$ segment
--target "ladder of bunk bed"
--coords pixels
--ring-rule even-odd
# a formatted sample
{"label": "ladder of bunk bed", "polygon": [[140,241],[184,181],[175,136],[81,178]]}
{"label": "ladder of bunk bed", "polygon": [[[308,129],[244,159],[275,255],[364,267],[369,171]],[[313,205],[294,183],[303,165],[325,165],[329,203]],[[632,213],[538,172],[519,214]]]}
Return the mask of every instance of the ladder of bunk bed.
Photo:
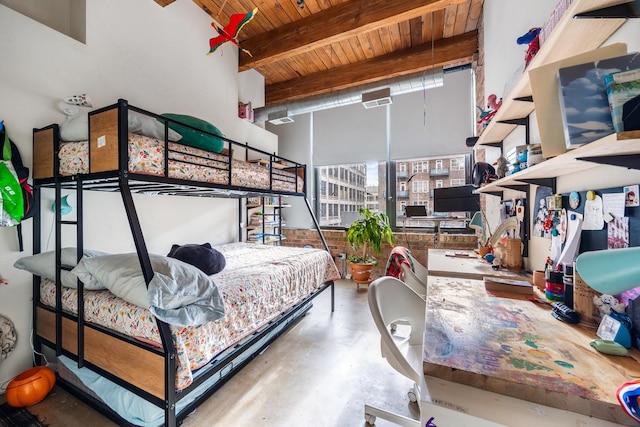
{"label": "ladder of bunk bed", "polygon": [[[164,425],[167,427],[176,427],[177,423],[176,416],[176,412],[177,394],[175,390],[175,376],[177,367],[176,352],[169,325],[166,323],[156,318],[157,325],[164,351],[165,371],[165,382],[164,386],[165,390],[165,421]],[[133,239],[145,282],[148,286],[152,279],[154,274],[153,269],[142,231],[130,188],[126,174],[121,172],[119,183],[120,191],[131,230]]]}

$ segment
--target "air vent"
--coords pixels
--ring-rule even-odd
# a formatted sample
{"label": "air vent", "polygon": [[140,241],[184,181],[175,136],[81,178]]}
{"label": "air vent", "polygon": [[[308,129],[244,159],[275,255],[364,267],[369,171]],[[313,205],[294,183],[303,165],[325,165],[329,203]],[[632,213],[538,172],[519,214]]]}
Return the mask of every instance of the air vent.
{"label": "air vent", "polygon": [[273,112],[268,114],[268,122],[275,125],[287,124],[288,123],[293,123],[294,121],[292,118],[288,117],[288,112],[285,108],[285,110],[281,110]]}
{"label": "air vent", "polygon": [[392,99],[390,95],[390,88],[385,88],[376,91],[362,94],[362,103],[365,108],[368,109],[386,105],[392,104]]}

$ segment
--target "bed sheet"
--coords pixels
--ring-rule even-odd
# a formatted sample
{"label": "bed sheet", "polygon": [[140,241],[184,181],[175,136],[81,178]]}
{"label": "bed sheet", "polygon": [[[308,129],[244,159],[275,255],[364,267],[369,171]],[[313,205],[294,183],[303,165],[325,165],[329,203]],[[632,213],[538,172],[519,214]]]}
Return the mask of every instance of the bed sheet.
{"label": "bed sheet", "polygon": [[[211,276],[223,296],[226,314],[223,318],[194,327],[171,327],[177,354],[177,366],[176,389],[182,390],[193,382],[193,371],[205,365],[219,353],[248,336],[311,293],[324,283],[339,278],[339,272],[330,254],[322,249],[299,248],[243,243],[232,243],[215,247],[225,255],[226,267],[222,272]],[[87,322],[94,323],[161,347],[161,342],[154,316],[147,310],[129,303],[104,290],[100,291],[85,291],[85,318]],[[42,279],[40,301],[47,306],[55,306],[55,286],[52,281]],[[63,288],[63,310],[77,314],[77,289]]]}
{"label": "bed sheet", "polygon": [[[225,185],[229,183],[229,159],[227,155],[210,152],[173,142],[169,142],[169,177],[193,181],[216,183]],[[163,176],[165,167],[164,150],[164,141],[141,135],[129,133],[128,147],[129,155],[129,172]],[[66,176],[80,174],[85,174],[89,172],[89,162],[88,141],[79,142],[61,142],[59,156],[60,162],[60,173]],[[270,170],[263,165],[232,159],[232,166],[231,185],[251,188],[268,189],[270,181]],[[304,191],[304,183],[302,179],[296,179],[296,174],[280,169],[273,169],[273,189],[280,191]]]}

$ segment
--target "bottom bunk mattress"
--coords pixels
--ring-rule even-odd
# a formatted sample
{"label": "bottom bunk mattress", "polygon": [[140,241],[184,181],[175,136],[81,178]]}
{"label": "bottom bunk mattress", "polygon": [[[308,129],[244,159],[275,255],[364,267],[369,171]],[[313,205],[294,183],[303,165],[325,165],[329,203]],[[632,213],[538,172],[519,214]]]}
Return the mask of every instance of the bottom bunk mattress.
{"label": "bottom bunk mattress", "polygon": [[[304,181],[296,173],[280,169],[270,169],[258,163],[247,162],[236,159],[231,159],[231,182],[229,182],[229,156],[169,141],[168,152],[168,177],[194,181],[261,189],[272,189],[280,191],[304,192]],[[133,173],[165,176],[165,158],[164,141],[138,134],[129,133],[128,142],[128,170]],[[61,142],[59,156],[61,175],[85,174],[89,172],[89,145],[87,141],[79,142]]]}
{"label": "bottom bunk mattress", "polygon": [[[339,272],[330,254],[326,250],[243,243],[232,243],[215,247],[225,256],[226,264],[225,270],[211,276],[224,300],[225,317],[196,326],[182,327],[171,325],[171,331],[176,348],[177,362],[176,390],[184,389],[192,383],[195,370],[204,366],[218,354],[248,336],[315,291],[325,283],[339,278]],[[154,316],[148,310],[129,303],[105,290],[84,292],[85,320],[90,323],[94,323],[142,341],[161,347],[161,341]],[[55,306],[55,283],[49,280],[42,280],[40,298],[42,303],[51,307]],[[77,289],[63,287],[62,304],[65,311],[77,314]]]}

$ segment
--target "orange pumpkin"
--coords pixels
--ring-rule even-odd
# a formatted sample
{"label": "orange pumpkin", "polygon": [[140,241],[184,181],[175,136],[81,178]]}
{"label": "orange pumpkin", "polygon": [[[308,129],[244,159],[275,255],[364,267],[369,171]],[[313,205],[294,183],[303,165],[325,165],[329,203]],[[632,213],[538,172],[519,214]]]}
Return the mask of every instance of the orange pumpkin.
{"label": "orange pumpkin", "polygon": [[47,367],[43,366],[38,366],[27,370],[15,377],[8,385],[5,392],[5,397],[8,404],[13,407],[21,407],[34,405],[44,399],[54,386],[55,382],[55,375],[53,371]]}

